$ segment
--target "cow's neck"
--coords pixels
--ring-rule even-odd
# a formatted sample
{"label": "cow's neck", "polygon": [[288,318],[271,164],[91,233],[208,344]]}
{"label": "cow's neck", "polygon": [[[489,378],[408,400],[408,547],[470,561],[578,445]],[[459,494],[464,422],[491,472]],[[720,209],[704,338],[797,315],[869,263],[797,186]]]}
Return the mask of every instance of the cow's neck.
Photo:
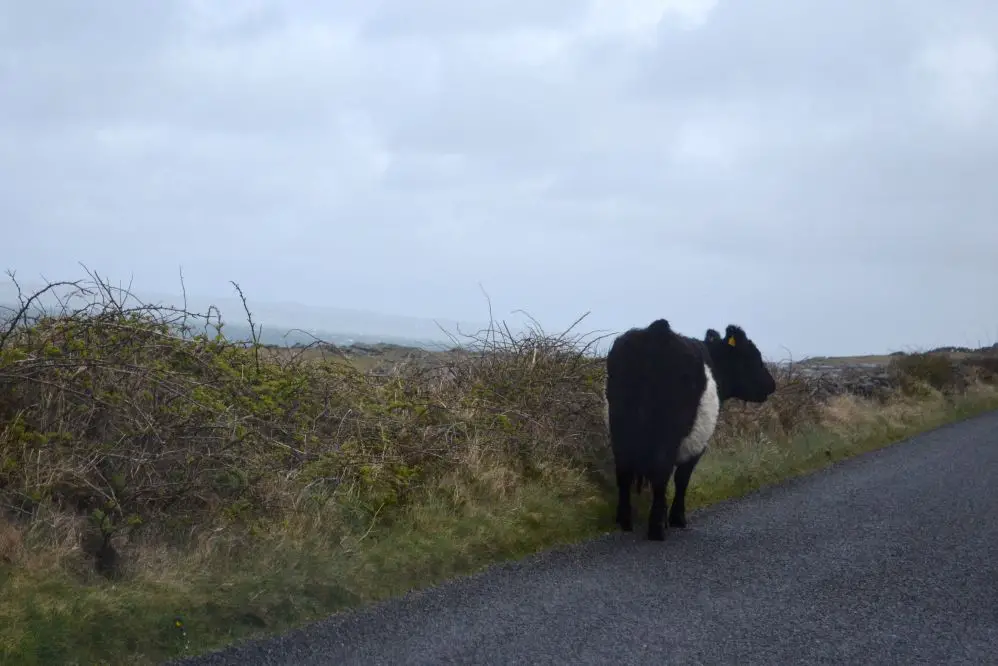
{"label": "cow's neck", "polygon": [[712,354],[712,351],[709,345],[704,345],[705,352],[704,358],[714,377],[717,389],[718,398],[722,404],[730,398],[729,383],[726,377],[718,369],[717,364]]}

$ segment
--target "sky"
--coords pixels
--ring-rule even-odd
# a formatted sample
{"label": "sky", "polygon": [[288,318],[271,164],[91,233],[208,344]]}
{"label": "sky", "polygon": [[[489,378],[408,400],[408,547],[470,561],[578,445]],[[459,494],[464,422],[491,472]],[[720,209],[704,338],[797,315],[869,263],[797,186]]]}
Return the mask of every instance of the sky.
{"label": "sky", "polygon": [[475,322],[488,318],[487,292],[496,318],[520,321],[513,311],[523,309],[555,333],[589,311],[577,331],[618,332],[663,317],[690,336],[738,323],[770,358],[998,343],[998,3],[981,0],[793,0],[475,0],[179,0],[151,3],[117,0],[0,0],[0,258],[21,280],[79,278],[82,263],[113,279],[155,293],[179,294],[181,268],[189,294],[229,299],[235,279],[253,303],[288,303]]}

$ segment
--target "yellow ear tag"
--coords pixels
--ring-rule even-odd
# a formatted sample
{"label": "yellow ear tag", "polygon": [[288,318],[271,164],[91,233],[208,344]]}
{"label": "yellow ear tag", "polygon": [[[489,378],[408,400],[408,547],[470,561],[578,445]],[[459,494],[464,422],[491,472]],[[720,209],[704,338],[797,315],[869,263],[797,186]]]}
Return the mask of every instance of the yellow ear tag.
{"label": "yellow ear tag", "polygon": [[734,347],[736,343],[735,340],[734,336],[730,336],[727,342],[727,344],[730,346]]}

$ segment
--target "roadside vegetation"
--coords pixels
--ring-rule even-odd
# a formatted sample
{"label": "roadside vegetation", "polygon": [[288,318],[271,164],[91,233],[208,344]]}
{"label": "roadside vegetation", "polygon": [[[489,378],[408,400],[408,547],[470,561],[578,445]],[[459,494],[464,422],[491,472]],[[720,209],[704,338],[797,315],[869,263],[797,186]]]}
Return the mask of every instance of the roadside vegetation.
{"label": "roadside vegetation", "polygon": [[[327,347],[274,351],[226,339],[218,314],[142,304],[94,274],[85,282],[52,284],[41,294],[26,295],[0,326],[0,663],[21,664],[153,663],[214,648],[250,635],[272,633],[334,612],[423,586],[500,561],[612,530],[613,474],[602,418],[603,365],[595,335],[545,333],[538,325],[518,334],[499,323],[458,341],[468,350],[429,362],[398,363],[389,373],[370,373]],[[847,394],[822,400],[816,386],[793,366],[776,368],[780,390],[764,405],[726,404],[718,433],[691,483],[688,506],[693,509],[998,406],[998,356],[914,353],[890,357],[892,387],[869,399]],[[34,306],[58,290],[73,292],[56,314],[36,316]]]}

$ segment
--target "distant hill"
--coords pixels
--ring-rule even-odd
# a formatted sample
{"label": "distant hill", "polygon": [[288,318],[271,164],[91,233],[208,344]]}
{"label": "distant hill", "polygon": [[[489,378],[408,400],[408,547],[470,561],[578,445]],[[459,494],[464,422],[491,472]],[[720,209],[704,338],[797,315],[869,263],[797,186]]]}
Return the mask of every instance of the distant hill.
{"label": "distant hill", "polygon": [[[435,351],[454,347],[454,342],[448,337],[448,333],[463,341],[461,333],[468,334],[483,328],[483,323],[458,322],[453,320],[393,315],[363,310],[276,302],[254,302],[250,294],[249,306],[262,343],[281,346],[307,345],[318,340],[341,346],[386,343]],[[252,336],[242,302],[236,297],[209,299],[188,294],[187,311],[206,313],[212,305],[220,311],[226,337],[236,341],[251,340]],[[17,295],[12,283],[0,281],[0,319],[16,310]],[[137,294],[144,304],[182,306],[183,296],[147,292]],[[42,298],[42,311],[59,312],[59,299],[51,293]],[[25,293],[35,293],[41,286],[33,284],[22,284]],[[70,306],[82,307],[85,303],[77,298]],[[138,305],[133,301],[125,305]]]}
{"label": "distant hill", "polygon": [[[340,346],[349,346],[357,343],[366,344],[388,343],[401,346],[435,351],[452,347],[453,343],[447,336],[438,330],[435,337],[418,337],[375,332],[360,333],[349,331],[337,331],[281,325],[255,321],[261,344],[287,346],[306,345],[319,341]],[[248,323],[227,320],[223,312],[223,330],[225,337],[233,341],[251,341],[253,337]],[[19,308],[12,303],[0,303],[0,321]],[[32,308],[32,314],[37,315],[44,311],[55,313],[60,310],[49,304],[43,308]],[[472,330],[462,327],[462,331],[468,332]]]}
{"label": "distant hill", "polygon": [[[444,336],[436,339],[422,339],[388,334],[337,332],[313,329],[304,331],[290,327],[275,326],[264,324],[262,330],[257,326],[261,344],[283,346],[307,345],[317,341],[334,344],[340,348],[357,344],[370,344],[387,343],[412,348],[434,351],[450,348],[454,344]],[[226,322],[223,330],[227,338],[234,341],[252,341],[252,335],[248,324]]]}

